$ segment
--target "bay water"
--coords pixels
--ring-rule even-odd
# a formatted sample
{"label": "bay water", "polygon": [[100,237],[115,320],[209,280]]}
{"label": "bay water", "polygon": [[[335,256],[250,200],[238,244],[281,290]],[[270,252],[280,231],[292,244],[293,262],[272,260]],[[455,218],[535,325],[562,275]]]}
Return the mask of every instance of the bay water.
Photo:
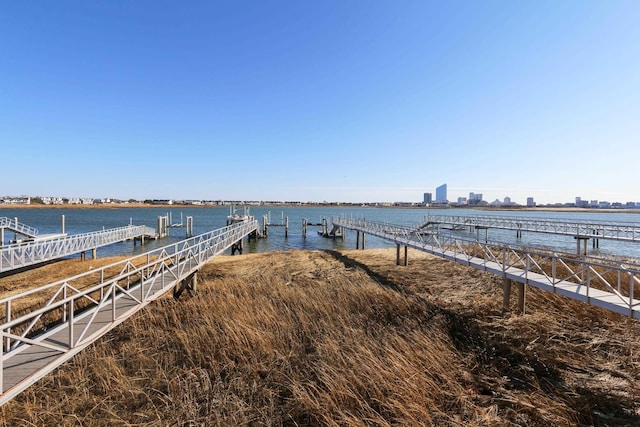
{"label": "bay water", "polygon": [[[347,230],[345,238],[325,238],[316,233],[323,228],[319,226],[308,226],[306,239],[302,233],[303,218],[314,224],[321,224],[325,218],[331,228],[331,217],[344,216],[397,225],[417,225],[423,223],[428,215],[489,215],[564,220],[621,222],[640,224],[640,213],[613,212],[519,211],[500,211],[465,209],[391,208],[324,206],[320,207],[266,206],[251,206],[248,211],[263,225],[263,214],[268,216],[271,224],[284,224],[288,217],[289,230],[286,238],[284,226],[270,226],[268,238],[244,243],[245,253],[294,250],[355,249],[357,233]],[[0,217],[17,218],[19,222],[38,229],[40,235],[61,232],[63,214],[66,234],[78,234],[129,225],[146,225],[156,229],[158,216],[170,215],[172,224],[186,223],[186,216],[192,216],[194,236],[226,225],[226,217],[231,212],[228,206],[212,207],[167,206],[163,207],[119,208],[17,208],[0,208]],[[488,239],[526,246],[542,247],[568,253],[576,253],[576,243],[572,236],[560,236],[538,233],[524,232],[522,239],[516,239],[515,231],[489,229]],[[186,228],[177,227],[169,229],[169,237],[148,242],[143,246],[129,241],[98,248],[98,257],[118,255],[134,255],[178,242],[186,238]],[[626,243],[600,239],[600,249],[592,249],[589,243],[589,254],[640,259],[640,242]],[[393,243],[367,235],[366,248],[379,248],[394,247]],[[14,237],[12,232],[5,232],[5,244]],[[476,233],[461,232],[463,237],[474,239]],[[237,207],[235,212],[244,213],[243,207]]]}

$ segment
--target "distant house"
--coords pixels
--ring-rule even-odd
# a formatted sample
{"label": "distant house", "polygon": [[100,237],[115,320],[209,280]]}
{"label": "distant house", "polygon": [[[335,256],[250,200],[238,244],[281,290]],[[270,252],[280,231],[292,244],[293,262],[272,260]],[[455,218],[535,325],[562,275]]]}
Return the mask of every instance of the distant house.
{"label": "distant house", "polygon": [[31,202],[30,197],[8,197],[1,200],[1,202],[5,204],[31,204]]}

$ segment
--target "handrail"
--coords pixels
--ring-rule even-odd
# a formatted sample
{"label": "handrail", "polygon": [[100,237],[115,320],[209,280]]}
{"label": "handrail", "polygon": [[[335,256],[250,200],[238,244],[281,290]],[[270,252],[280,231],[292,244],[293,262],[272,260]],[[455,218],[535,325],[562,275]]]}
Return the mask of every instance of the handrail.
{"label": "handrail", "polygon": [[34,237],[38,235],[39,231],[35,228],[19,222],[18,223],[17,218],[13,219],[6,217],[0,217],[0,228],[8,228],[15,231],[20,234],[31,237]]}
{"label": "handrail", "polygon": [[[0,377],[0,404],[7,401],[34,381],[66,360],[103,334],[164,293],[177,283],[187,278],[210,258],[221,253],[248,234],[258,229],[258,223],[252,216],[249,220],[224,227],[121,261],[84,273],[11,296],[0,299],[0,314],[4,311],[0,328],[0,366],[2,370]],[[48,349],[59,353],[20,382],[9,385],[8,389],[3,388],[5,371],[8,360],[34,346]],[[41,294],[42,303],[34,304],[16,319],[12,316],[14,308],[29,304],[35,294]],[[110,321],[95,321],[98,313],[110,312]],[[51,334],[63,332],[64,339],[57,338],[54,343],[47,339]],[[96,278],[97,283],[81,289],[81,283]],[[127,302],[122,309],[118,307],[118,301],[124,298]]]}
{"label": "handrail", "polygon": [[461,215],[426,215],[422,228],[437,224],[445,224],[463,226],[479,226],[510,230],[536,232],[603,239],[640,242],[640,222],[606,221],[574,219],[555,219],[528,217],[492,215],[477,215],[473,216]]}
{"label": "handrail", "polygon": [[146,235],[155,235],[155,230],[147,226],[142,226],[126,225],[128,226],[74,235],[57,237],[49,239],[36,240],[27,244],[11,245],[0,249],[0,272],[7,271],[63,257],[110,244],[135,238]]}

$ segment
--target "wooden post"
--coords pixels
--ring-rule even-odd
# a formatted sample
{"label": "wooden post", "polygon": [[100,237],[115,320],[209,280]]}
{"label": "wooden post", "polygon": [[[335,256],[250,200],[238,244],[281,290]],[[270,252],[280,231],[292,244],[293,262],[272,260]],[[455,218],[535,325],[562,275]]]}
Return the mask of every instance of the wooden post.
{"label": "wooden post", "polygon": [[408,247],[406,246],[404,246],[404,266],[408,266]]}
{"label": "wooden post", "polygon": [[357,230],[356,243],[356,249],[359,249],[360,239],[360,232],[361,231]]}
{"label": "wooden post", "polygon": [[365,234],[366,233],[362,232],[362,248],[364,251],[365,247]]}
{"label": "wooden post", "polygon": [[511,280],[509,280],[505,275],[503,278],[503,311],[509,311],[510,300],[511,290]]}
{"label": "wooden post", "polygon": [[526,285],[523,283],[518,283],[517,289],[518,293],[518,310],[520,314],[525,314],[526,296]]}
{"label": "wooden post", "polygon": [[97,257],[97,248],[93,248],[91,252],[92,254],[92,259],[96,259]]}
{"label": "wooden post", "polygon": [[400,264],[400,244],[396,244],[396,265],[399,266]]}
{"label": "wooden post", "polygon": [[288,230],[289,226],[288,223],[289,225],[288,215],[285,219],[285,238],[289,237],[288,236]]}
{"label": "wooden post", "polygon": [[191,216],[187,216],[186,219],[186,237],[188,238],[193,236],[193,217]]}

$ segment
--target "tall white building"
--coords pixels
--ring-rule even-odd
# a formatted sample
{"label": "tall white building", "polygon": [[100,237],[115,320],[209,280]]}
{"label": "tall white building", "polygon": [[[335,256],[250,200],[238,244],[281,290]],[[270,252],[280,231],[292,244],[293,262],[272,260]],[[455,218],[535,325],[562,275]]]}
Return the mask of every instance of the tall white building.
{"label": "tall white building", "polygon": [[447,185],[446,183],[436,188],[436,202],[439,203],[445,203],[448,201],[447,196]]}

